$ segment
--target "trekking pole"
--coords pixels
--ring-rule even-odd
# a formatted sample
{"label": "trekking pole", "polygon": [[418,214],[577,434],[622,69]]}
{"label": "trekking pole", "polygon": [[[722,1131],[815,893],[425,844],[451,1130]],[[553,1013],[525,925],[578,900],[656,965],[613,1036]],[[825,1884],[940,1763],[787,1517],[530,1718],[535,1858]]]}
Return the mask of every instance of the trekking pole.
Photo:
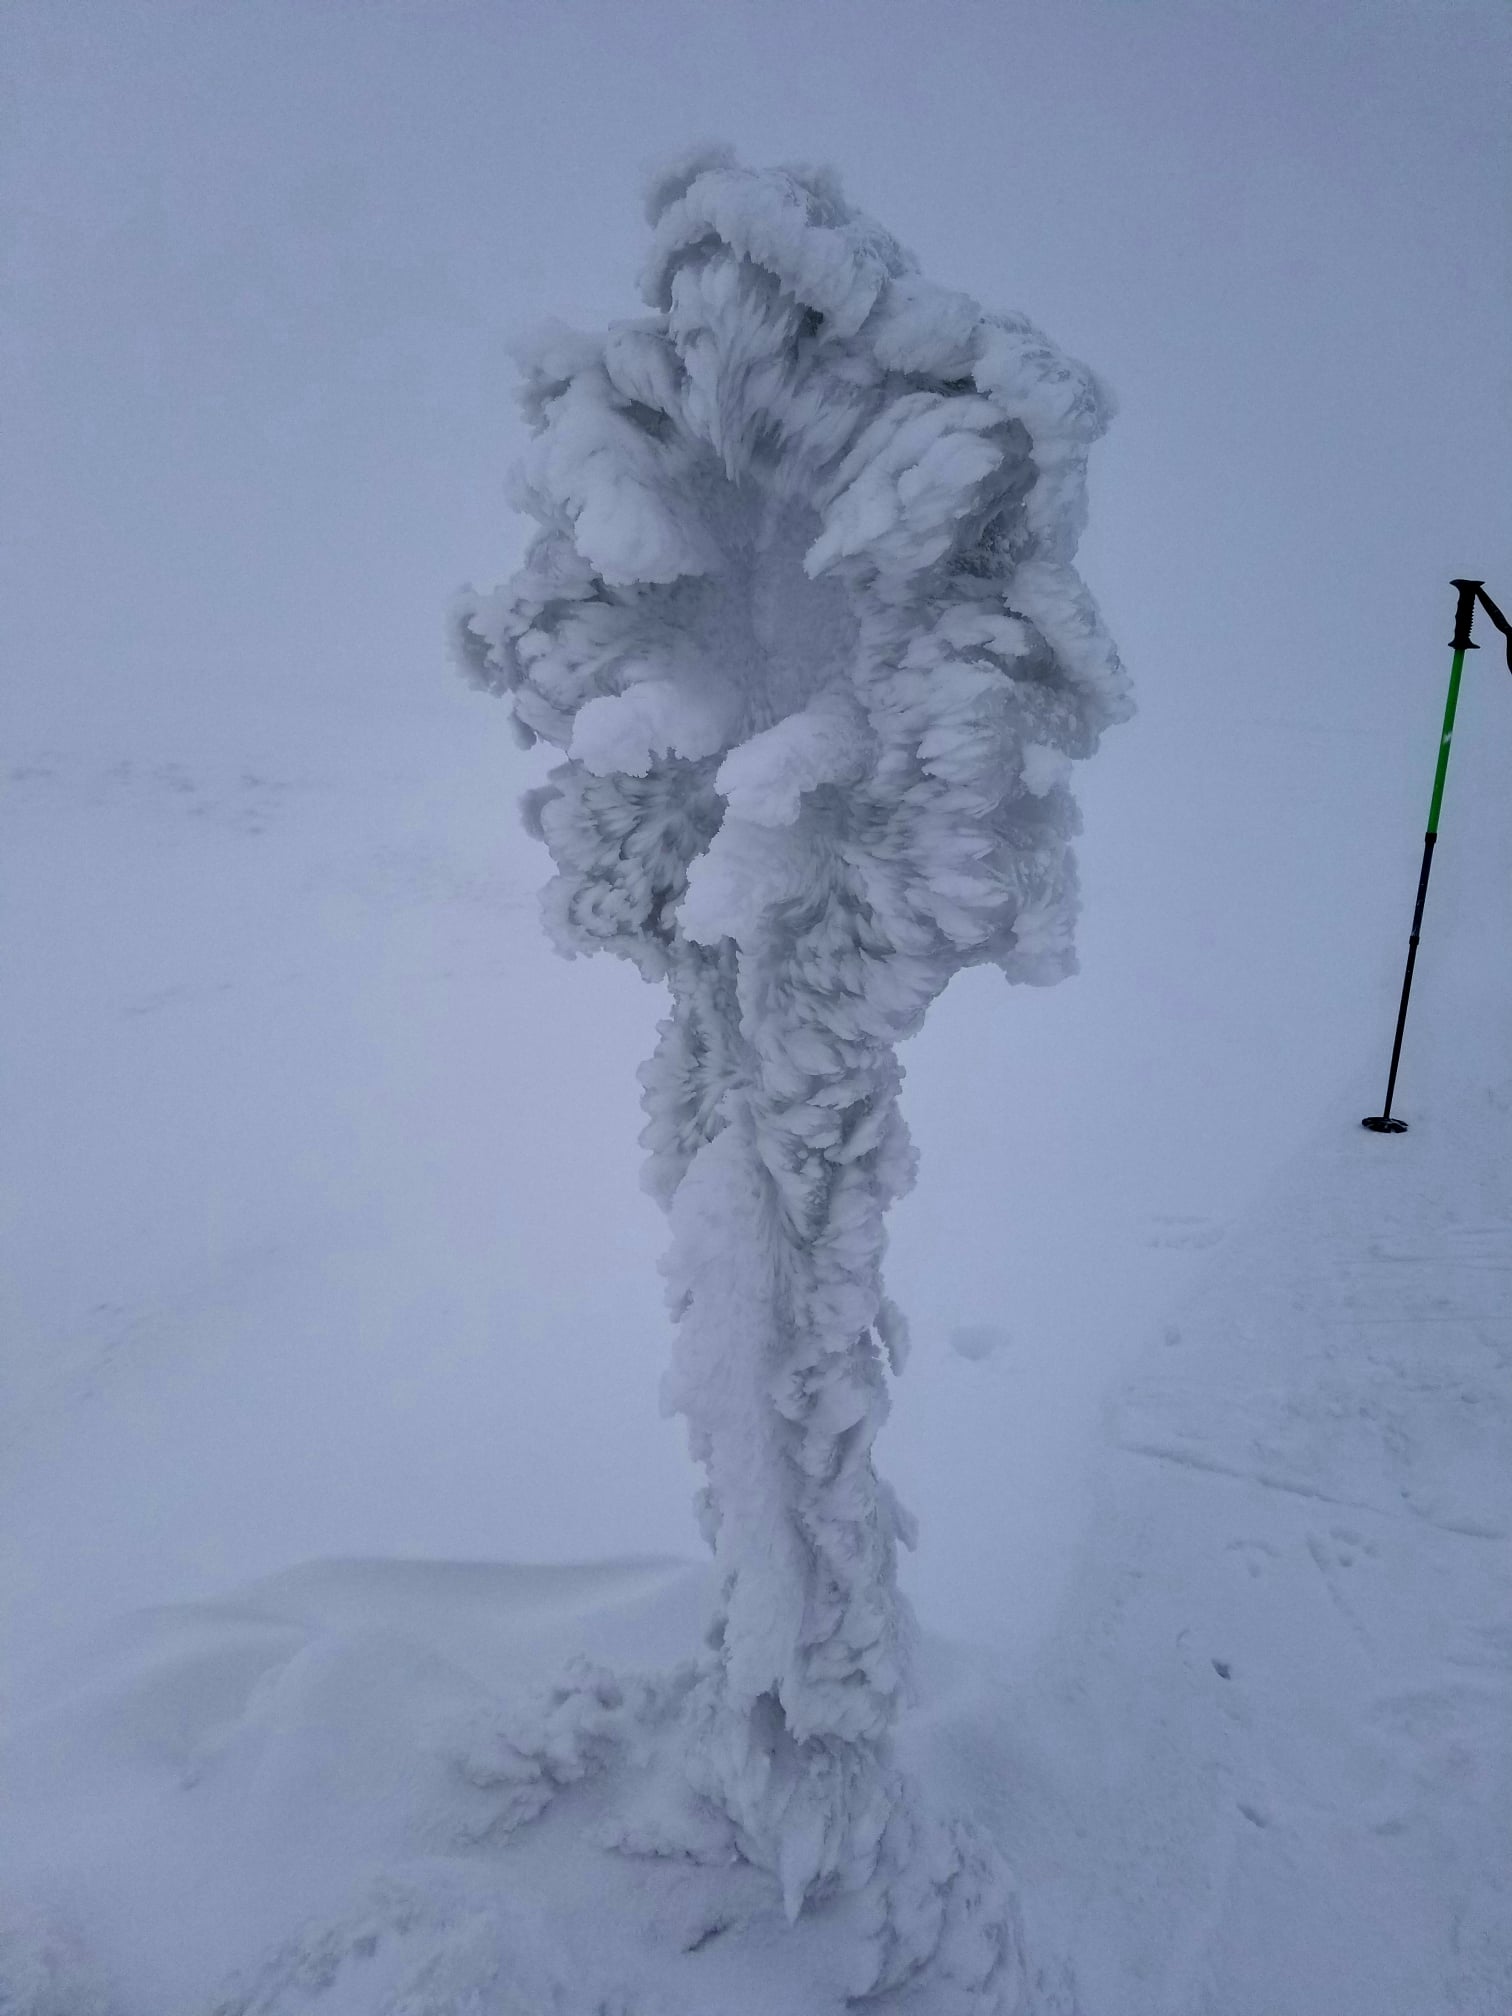
{"label": "trekking pole", "polygon": [[1512,671],[1512,626],[1477,580],[1456,579],[1451,583],[1458,592],[1454,634],[1450,644],[1453,654],[1433,791],[1391,1057],[1384,1112],[1363,1119],[1361,1125],[1372,1132],[1398,1134],[1407,1131],[1407,1122],[1392,1116],[1392,1105],[1446,777],[1465,653],[1479,648],[1470,637],[1477,601],[1507,640],[1508,668]]}

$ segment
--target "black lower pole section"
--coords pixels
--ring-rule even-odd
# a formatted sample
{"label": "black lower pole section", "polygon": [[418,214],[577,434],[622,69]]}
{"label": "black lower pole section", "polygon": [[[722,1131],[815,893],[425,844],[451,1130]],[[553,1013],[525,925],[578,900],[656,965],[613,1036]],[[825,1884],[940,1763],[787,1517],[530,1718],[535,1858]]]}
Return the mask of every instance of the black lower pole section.
{"label": "black lower pole section", "polygon": [[1391,1111],[1422,923],[1437,831],[1431,830],[1426,834],[1412,928],[1392,1051],[1385,1104],[1382,1114],[1363,1119],[1361,1125],[1372,1132],[1396,1134],[1407,1131],[1407,1122],[1392,1117]]}

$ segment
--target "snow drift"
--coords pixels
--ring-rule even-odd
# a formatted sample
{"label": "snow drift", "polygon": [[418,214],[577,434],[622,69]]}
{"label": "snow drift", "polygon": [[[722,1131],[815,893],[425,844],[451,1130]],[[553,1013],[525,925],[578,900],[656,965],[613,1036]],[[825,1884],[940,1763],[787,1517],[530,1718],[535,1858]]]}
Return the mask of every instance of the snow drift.
{"label": "snow drift", "polygon": [[1008,1991],[1007,1883],[991,1849],[968,1830],[926,1821],[890,1759],[888,1739],[907,1688],[909,1624],[895,1585],[895,1548],[910,1526],[871,1461],[906,1332],[883,1290],[884,1213],[913,1175],[896,1050],[955,972],[979,962],[1039,984],[1071,970],[1075,891],[1070,770],[1129,709],[1125,675],[1071,561],[1083,521],[1086,454],[1109,417],[1106,393],[1027,322],[941,289],[821,171],[750,172],[705,149],[654,180],[643,291],[652,314],[594,337],[552,328],[522,354],[534,446],[517,480],[517,501],[539,524],[524,567],[501,591],[461,599],[454,634],[468,675],[507,698],[522,738],[566,752],[526,807],[558,870],[546,894],[547,924],[564,952],[612,950],[670,989],[671,1009],[643,1078],[650,1185],[672,1217],[668,1294],[678,1330],[665,1404],[684,1415],[707,1482],[699,1508],[723,1591],[704,1660],[684,1705],[689,1813],[664,1846],[740,1857],[777,1874],[789,1911],[833,1892],[870,1897],[878,1931],[860,1993],[902,1982],[934,1955],[992,2004]]}
{"label": "snow drift", "polygon": [[[1501,983],[1481,1041],[1457,1015],[1436,1060],[1415,1052],[1413,1132],[1397,1143],[1361,1133],[1357,1090],[1208,1263],[1206,1279],[1109,1406],[1097,1510],[1058,1630],[1013,1674],[924,1640],[919,1705],[901,1720],[897,1747],[909,1769],[1006,1843],[1019,1876],[1035,2016],[1501,2016],[1512,2003],[1512,1433],[1512,1102]],[[837,2016],[877,1937],[863,1894],[784,1923],[769,1875],[737,1861],[603,1853],[603,1840],[651,1845],[677,1773],[679,1659],[719,1593],[701,1572],[667,1561],[531,1569],[435,1562],[319,1562],[220,1597],[131,1617],[18,1694],[0,1748],[0,2009],[36,2016],[606,2016]],[[926,2016],[965,2016],[973,1993],[941,1977],[870,2006]]]}

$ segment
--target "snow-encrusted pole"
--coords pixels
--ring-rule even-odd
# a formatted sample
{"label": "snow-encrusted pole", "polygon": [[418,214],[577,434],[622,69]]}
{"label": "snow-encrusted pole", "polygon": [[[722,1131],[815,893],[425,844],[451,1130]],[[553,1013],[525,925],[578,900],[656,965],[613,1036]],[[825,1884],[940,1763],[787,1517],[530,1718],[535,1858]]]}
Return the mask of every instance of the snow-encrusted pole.
{"label": "snow-encrusted pole", "polygon": [[1123,671],[1071,562],[1082,521],[1085,457],[1109,410],[1101,387],[1025,321],[940,289],[821,172],[746,170],[708,149],[662,174],[649,194],[648,316],[595,337],[548,331],[524,358],[534,449],[518,478],[518,503],[540,523],[523,570],[501,591],[462,598],[455,633],[470,677],[509,698],[521,734],[567,752],[526,806],[558,869],[544,899],[548,924],[565,951],[612,949],[670,987],[671,1007],[643,1079],[650,1184],[673,1220],[668,1277],[678,1336],[667,1391],[707,1477],[700,1510],[723,1580],[714,1651],[690,1710],[690,1773],[745,1855],[778,1871],[791,1909],[827,1885],[856,1890],[912,1856],[886,1744],[906,1682],[906,1617],[895,1585],[895,1546],[907,1523],[871,1460],[905,1333],[881,1283],[885,1211],[912,1180],[896,1050],[955,971],[988,961],[1016,980],[1051,982],[1071,970],[1075,892],[1069,771],[1130,708]]}

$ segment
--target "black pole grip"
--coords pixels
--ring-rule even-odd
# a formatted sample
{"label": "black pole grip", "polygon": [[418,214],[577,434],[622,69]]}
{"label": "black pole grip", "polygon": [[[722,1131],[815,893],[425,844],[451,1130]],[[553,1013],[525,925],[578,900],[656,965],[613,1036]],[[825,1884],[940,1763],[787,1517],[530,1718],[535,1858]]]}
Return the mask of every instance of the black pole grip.
{"label": "black pole grip", "polygon": [[1482,597],[1483,582],[1478,580],[1454,579],[1451,583],[1458,591],[1454,631],[1450,648],[1456,652],[1479,648],[1473,642],[1470,635],[1477,599]]}

